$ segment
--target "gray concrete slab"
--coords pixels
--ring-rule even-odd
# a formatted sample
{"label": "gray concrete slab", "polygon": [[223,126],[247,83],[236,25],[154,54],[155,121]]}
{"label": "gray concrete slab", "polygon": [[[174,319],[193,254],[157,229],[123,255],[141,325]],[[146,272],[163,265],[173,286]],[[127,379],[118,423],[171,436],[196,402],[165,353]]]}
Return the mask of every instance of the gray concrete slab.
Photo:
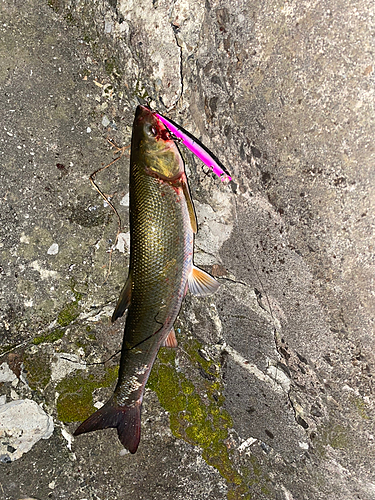
{"label": "gray concrete slab", "polygon": [[[249,2],[129,1],[5,0],[1,3],[0,48],[0,181],[1,189],[0,260],[0,499],[76,499],[223,499],[331,500],[374,499],[374,286],[374,120],[373,5],[363,2]],[[128,192],[129,154],[96,176],[102,190],[110,196],[122,219],[123,243],[109,256],[117,234],[117,219],[90,184],[88,175],[117,157],[107,138],[120,147],[129,145],[134,111],[139,99],[148,99],[150,104],[192,132],[222,160],[236,181],[228,187],[209,174],[189,152],[183,151],[199,224],[194,261],[223,283],[217,295],[203,299],[187,295],[175,327],[180,346],[175,350],[161,349],[145,394],[140,448],[134,456],[124,452],[113,429],[72,438],[77,424],[108,398],[115,384],[124,320],[111,324],[109,319],[127,274]],[[19,445],[27,426],[41,439],[27,451]],[[18,412],[12,426],[2,416],[10,408],[35,408],[37,413]],[[47,426],[36,433],[36,418]],[[22,399],[33,403],[6,406]]]}

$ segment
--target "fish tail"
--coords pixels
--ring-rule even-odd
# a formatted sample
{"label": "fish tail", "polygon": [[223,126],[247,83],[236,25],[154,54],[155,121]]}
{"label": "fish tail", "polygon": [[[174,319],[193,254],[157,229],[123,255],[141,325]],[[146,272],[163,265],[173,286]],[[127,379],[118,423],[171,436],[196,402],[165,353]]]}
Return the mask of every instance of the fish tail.
{"label": "fish tail", "polygon": [[81,424],[74,432],[74,436],[97,430],[109,428],[117,428],[118,436],[124,447],[134,454],[138,447],[140,439],[141,423],[141,403],[137,402],[134,406],[121,406],[116,404],[112,397],[104,406],[94,413]]}

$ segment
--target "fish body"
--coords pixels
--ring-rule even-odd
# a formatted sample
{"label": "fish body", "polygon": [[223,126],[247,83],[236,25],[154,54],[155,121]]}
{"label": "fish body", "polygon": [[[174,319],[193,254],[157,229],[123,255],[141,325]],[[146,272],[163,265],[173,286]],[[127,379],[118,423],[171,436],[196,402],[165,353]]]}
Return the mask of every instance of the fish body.
{"label": "fish body", "polygon": [[184,170],[184,164],[175,142],[164,125],[149,108],[138,105],[133,126],[130,173],[130,233],[131,239],[129,275],[113,315],[112,322],[121,316],[128,308],[120,362],[118,382],[113,395],[107,403],[79,426],[74,435],[110,427],[116,427],[120,441],[132,454],[136,451],[140,440],[141,410],[144,388],[159,349],[163,345],[173,347],[177,345],[173,325],[188,287],[197,295],[206,295],[215,291],[219,285],[211,276],[193,266],[193,240],[197,227],[194,210]]}

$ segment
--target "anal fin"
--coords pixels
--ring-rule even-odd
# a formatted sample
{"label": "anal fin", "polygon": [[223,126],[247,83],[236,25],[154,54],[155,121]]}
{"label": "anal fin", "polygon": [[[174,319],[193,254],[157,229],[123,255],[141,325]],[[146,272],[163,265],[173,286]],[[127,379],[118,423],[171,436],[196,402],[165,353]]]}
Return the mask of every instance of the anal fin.
{"label": "anal fin", "polygon": [[172,326],[172,328],[162,345],[163,347],[167,347],[176,348],[178,345],[176,337],[174,328]]}

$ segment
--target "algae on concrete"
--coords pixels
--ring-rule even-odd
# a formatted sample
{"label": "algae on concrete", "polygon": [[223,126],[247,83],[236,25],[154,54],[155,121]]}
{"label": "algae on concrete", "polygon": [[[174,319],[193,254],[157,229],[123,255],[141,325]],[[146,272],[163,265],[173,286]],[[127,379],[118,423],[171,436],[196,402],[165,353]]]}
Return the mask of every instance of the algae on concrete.
{"label": "algae on concrete", "polygon": [[36,390],[42,393],[45,388],[50,381],[51,375],[50,358],[49,354],[40,350],[32,351],[25,354],[23,362],[27,382],[31,389]]}
{"label": "algae on concrete", "polygon": [[[266,473],[259,471],[260,466],[254,456],[251,466],[237,470],[230,444],[230,434],[233,424],[231,416],[223,407],[223,385],[220,375],[220,365],[203,352],[204,346],[197,339],[181,334],[181,329],[177,329],[182,337],[181,346],[181,351],[176,354],[173,350],[166,348],[161,349],[147,385],[155,391],[162,406],[168,411],[170,422],[171,430],[176,437],[201,448],[203,459],[210,465],[217,469],[228,484],[228,500],[250,499],[252,494],[248,485],[262,482],[265,489],[270,481]],[[184,373],[180,363],[190,363],[195,373],[188,376]],[[176,360],[177,355],[185,359]]]}
{"label": "algae on concrete", "polygon": [[56,406],[58,419],[65,423],[82,421],[98,409],[93,406],[93,393],[95,389],[112,387],[117,379],[118,367],[110,367],[104,370],[104,374],[98,369],[94,370],[90,373],[79,371],[69,375],[57,384],[56,389],[58,396]]}

